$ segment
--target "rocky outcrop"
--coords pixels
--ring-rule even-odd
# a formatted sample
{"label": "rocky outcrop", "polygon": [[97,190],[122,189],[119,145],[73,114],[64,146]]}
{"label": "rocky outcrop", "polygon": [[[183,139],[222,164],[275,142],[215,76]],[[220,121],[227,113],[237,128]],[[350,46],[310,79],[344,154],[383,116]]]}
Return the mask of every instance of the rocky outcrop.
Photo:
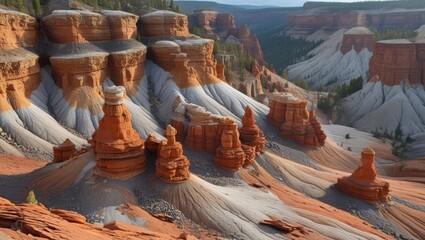
{"label": "rocky outcrop", "polygon": [[261,154],[265,152],[265,140],[264,133],[260,130],[255,121],[253,113],[250,107],[248,105],[245,110],[245,114],[242,118],[242,128],[239,129],[240,135],[240,139],[242,143],[250,146],[254,147],[255,152],[257,155]]}
{"label": "rocky outcrop", "polygon": [[121,86],[118,87],[114,86],[105,89],[105,103],[103,107],[104,116],[99,123],[99,128],[94,132],[90,142],[96,154],[96,161],[97,167],[95,171],[96,174],[107,178],[118,179],[124,180],[146,171],[146,162],[144,154],[144,141],[138,135],[131,125],[131,115],[123,103],[125,96],[125,88]]}
{"label": "rocky outcrop", "polygon": [[211,11],[202,10],[200,11],[196,11],[191,15],[189,17],[189,22],[196,27],[201,28],[207,36],[213,36],[217,33],[222,33],[226,34],[229,30],[235,28],[234,19],[233,15],[229,13],[222,13]]}
{"label": "rocky outcrop", "polygon": [[181,143],[176,141],[177,130],[170,125],[168,125],[164,131],[164,135],[166,136],[167,140],[160,143],[159,150],[159,155],[156,161],[156,174],[159,178],[165,182],[170,183],[179,183],[188,180],[190,176],[189,168],[190,164],[186,156],[184,157]]}
{"label": "rocky outcrop", "polygon": [[129,13],[118,11],[110,11],[102,10],[101,14],[92,12],[85,10],[55,10],[49,15],[43,18],[42,21],[44,28],[51,42],[59,44],[78,43],[115,40],[118,39],[134,39],[137,35],[137,30],[136,23],[138,19],[138,16]]}
{"label": "rocky outcrop", "polygon": [[177,37],[189,37],[188,23],[188,19],[186,15],[176,13],[171,11],[162,10],[160,11],[156,11],[146,14],[141,17],[141,31],[143,37],[153,38],[170,37],[172,38]]}
{"label": "rocky outcrop", "polygon": [[53,162],[57,162],[56,163],[65,161],[71,158],[77,151],[76,146],[71,140],[67,139],[63,142],[63,143],[57,146],[53,147],[53,154],[54,158]]}
{"label": "rocky outcrop", "polygon": [[320,124],[312,111],[310,113],[306,111],[307,101],[302,101],[296,98],[289,93],[275,93],[271,96],[270,111],[267,117],[268,121],[280,129],[281,136],[284,138],[293,140],[299,144],[307,146],[319,147],[324,145],[326,137],[326,135],[322,130]]}
{"label": "rocky outcrop", "polygon": [[237,125],[233,124],[226,127],[221,135],[220,141],[220,145],[216,151],[216,156],[214,162],[216,165],[222,168],[233,171],[237,171],[245,163],[246,155],[241,146],[241,142],[239,140],[239,133],[237,129]]}
{"label": "rocky outcrop", "polygon": [[13,49],[21,47],[32,47],[36,45],[38,41],[38,24],[35,18],[25,14],[19,12],[0,9],[0,49],[7,50]]}
{"label": "rocky outcrop", "polygon": [[376,169],[374,165],[374,160],[375,152],[369,147],[367,147],[362,150],[361,159],[362,165],[350,176],[339,178],[336,187],[342,191],[350,195],[367,200],[386,200],[388,196],[389,190],[389,184],[386,182],[378,178],[377,175]]}
{"label": "rocky outcrop", "polygon": [[[41,204],[14,204],[4,198],[0,198],[0,226],[1,231],[0,235],[2,239],[77,239],[86,240],[95,239],[114,240],[143,239],[158,239],[165,240],[176,239],[170,235],[147,230],[143,228],[117,222],[112,222],[102,227],[97,226],[87,223],[85,217],[75,212],[59,209],[48,209]],[[15,226],[19,224],[19,231]]]}
{"label": "rocky outcrop", "polygon": [[343,38],[342,44],[340,48],[340,50],[342,54],[346,54],[347,53],[353,49],[358,53],[362,50],[366,48],[370,51],[372,52],[373,50],[374,38],[374,34],[368,29],[364,27],[355,27],[345,32]]}
{"label": "rocky outcrop", "polygon": [[413,85],[425,85],[425,78],[423,73],[425,72],[425,60],[423,56],[424,50],[423,45],[419,42],[416,44],[404,39],[399,39],[395,40],[386,40],[377,42],[375,45],[373,54],[369,64],[369,78],[371,82],[381,81],[383,84],[391,86],[400,85],[401,80]]}

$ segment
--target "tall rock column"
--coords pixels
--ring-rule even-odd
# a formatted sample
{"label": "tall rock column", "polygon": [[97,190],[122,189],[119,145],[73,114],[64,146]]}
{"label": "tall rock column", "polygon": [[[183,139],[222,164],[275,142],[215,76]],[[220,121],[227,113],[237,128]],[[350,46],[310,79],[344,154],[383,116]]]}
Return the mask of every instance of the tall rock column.
{"label": "tall rock column", "polygon": [[165,182],[170,183],[179,183],[185,181],[189,179],[190,175],[189,169],[190,163],[185,155],[184,157],[181,143],[176,141],[177,130],[170,125],[168,125],[164,131],[167,141],[162,141],[160,145],[159,153],[159,157],[156,161],[156,174],[159,178]]}
{"label": "tall rock column", "polygon": [[112,86],[104,90],[105,102],[103,107],[104,117],[100,120],[98,129],[93,134],[90,142],[96,154],[97,167],[94,173],[107,178],[125,180],[146,171],[146,162],[144,152],[144,142],[132,127],[131,122],[131,115],[124,104],[125,92],[125,88],[121,86]]}
{"label": "tall rock column", "polygon": [[244,116],[242,118],[242,125],[243,125],[241,129],[239,129],[240,135],[240,139],[242,143],[250,146],[255,147],[255,151],[257,155],[258,155],[265,152],[265,138],[263,132],[260,130],[255,121],[253,113],[250,107],[248,106],[247,105]]}

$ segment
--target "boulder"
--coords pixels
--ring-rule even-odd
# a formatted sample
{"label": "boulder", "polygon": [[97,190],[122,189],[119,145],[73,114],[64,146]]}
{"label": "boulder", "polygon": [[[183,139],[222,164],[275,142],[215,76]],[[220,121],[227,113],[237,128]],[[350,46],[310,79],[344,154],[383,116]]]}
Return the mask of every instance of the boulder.
{"label": "boulder", "polygon": [[362,165],[350,176],[338,178],[338,183],[337,181],[336,187],[342,191],[348,194],[362,199],[376,201],[381,200],[385,200],[388,198],[389,188],[389,183],[384,181],[377,177],[377,173],[374,164],[374,159],[375,153],[371,147],[367,147],[363,149],[361,156],[361,161]]}
{"label": "boulder", "polygon": [[162,141],[159,146],[159,153],[158,157],[156,161],[156,174],[159,178],[165,182],[170,183],[179,183],[188,180],[190,176],[189,167],[190,163],[185,155],[184,157],[181,143],[176,141],[177,130],[170,125],[168,125],[164,131],[164,135],[166,136],[167,140]]}
{"label": "boulder", "polygon": [[124,180],[139,174],[146,170],[146,162],[144,152],[144,142],[132,127],[131,122],[131,114],[123,103],[125,96],[125,88],[121,86],[113,86],[105,89],[104,93],[105,97],[105,103],[103,107],[104,115],[99,123],[99,127],[93,134],[90,142],[96,154],[96,166],[95,174],[108,178]]}

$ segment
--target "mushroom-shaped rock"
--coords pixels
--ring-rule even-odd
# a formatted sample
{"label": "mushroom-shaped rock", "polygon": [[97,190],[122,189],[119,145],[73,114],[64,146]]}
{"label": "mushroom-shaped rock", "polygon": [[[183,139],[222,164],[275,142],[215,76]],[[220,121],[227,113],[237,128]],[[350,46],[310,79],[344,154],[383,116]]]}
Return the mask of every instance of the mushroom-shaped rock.
{"label": "mushroom-shaped rock", "polygon": [[373,166],[375,153],[373,149],[369,147],[367,147],[362,150],[361,159],[362,165],[350,176],[338,178],[338,183],[337,181],[336,187],[342,191],[350,195],[367,200],[386,200],[388,196],[389,190],[389,183],[384,181],[377,177],[376,168]]}
{"label": "mushroom-shaped rock", "polygon": [[156,174],[159,178],[165,182],[170,183],[179,183],[187,180],[190,176],[189,167],[190,163],[185,155],[184,157],[181,143],[176,141],[177,130],[170,125],[168,125],[164,131],[164,135],[166,136],[167,140],[162,141],[160,145],[158,158],[156,161]]}
{"label": "mushroom-shaped rock", "polygon": [[239,139],[239,133],[237,129],[237,125],[233,124],[228,126],[221,136],[221,145],[217,148],[216,153],[215,161],[214,161],[216,165],[227,170],[236,171],[243,165],[245,161],[246,155],[241,146]]}
{"label": "mushroom-shaped rock", "polygon": [[68,160],[73,154],[77,152],[76,146],[75,145],[72,141],[67,138],[63,143],[57,146],[53,147],[54,162],[62,162]]}
{"label": "mushroom-shaped rock", "polygon": [[104,117],[100,120],[98,129],[94,132],[90,141],[96,154],[97,167],[95,173],[101,176],[108,178],[124,180],[146,171],[146,162],[144,152],[144,142],[132,127],[131,122],[131,114],[123,103],[125,95],[125,88],[121,86],[113,86],[104,89],[105,103],[103,107]]}
{"label": "mushroom-shaped rock", "polygon": [[260,154],[265,152],[265,138],[263,133],[259,128],[255,121],[253,113],[250,107],[248,105],[245,110],[245,114],[242,118],[242,128],[239,129],[240,135],[240,139],[242,143],[256,148],[255,149],[256,154]]}

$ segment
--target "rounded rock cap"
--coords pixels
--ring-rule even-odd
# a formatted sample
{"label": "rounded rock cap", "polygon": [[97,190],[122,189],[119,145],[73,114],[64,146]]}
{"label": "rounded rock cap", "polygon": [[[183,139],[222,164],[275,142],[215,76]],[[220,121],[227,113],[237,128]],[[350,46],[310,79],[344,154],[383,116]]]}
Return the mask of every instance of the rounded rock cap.
{"label": "rounded rock cap", "polygon": [[363,148],[363,149],[362,153],[366,154],[375,155],[375,151],[370,147],[367,147]]}
{"label": "rounded rock cap", "polygon": [[114,85],[110,87],[106,87],[104,90],[105,102],[105,104],[110,105],[118,105],[123,104],[124,100],[125,92],[125,88],[122,86],[116,86]]}

